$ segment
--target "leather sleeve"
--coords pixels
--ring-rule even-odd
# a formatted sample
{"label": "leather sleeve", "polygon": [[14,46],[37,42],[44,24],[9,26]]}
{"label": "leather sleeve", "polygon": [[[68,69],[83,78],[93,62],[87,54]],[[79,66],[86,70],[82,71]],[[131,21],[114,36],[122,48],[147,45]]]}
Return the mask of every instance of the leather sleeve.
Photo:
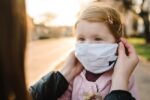
{"label": "leather sleeve", "polygon": [[135,100],[134,96],[133,98],[130,92],[122,90],[115,90],[111,92],[103,99],[106,100]]}
{"label": "leather sleeve", "polygon": [[69,84],[62,74],[59,72],[52,72],[50,73],[49,73],[38,81],[37,83],[30,87],[29,91],[31,96],[33,99],[34,100],[55,100],[63,94],[67,89]]}

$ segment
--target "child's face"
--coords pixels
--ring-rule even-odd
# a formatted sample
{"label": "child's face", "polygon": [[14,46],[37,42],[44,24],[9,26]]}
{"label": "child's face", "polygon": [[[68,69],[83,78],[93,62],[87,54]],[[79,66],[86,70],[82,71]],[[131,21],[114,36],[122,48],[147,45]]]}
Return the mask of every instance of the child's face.
{"label": "child's face", "polygon": [[77,43],[113,43],[115,42],[115,38],[114,37],[111,33],[109,29],[105,23],[101,22],[92,22],[84,21],[85,20],[81,21],[77,24],[76,31],[76,35]]}

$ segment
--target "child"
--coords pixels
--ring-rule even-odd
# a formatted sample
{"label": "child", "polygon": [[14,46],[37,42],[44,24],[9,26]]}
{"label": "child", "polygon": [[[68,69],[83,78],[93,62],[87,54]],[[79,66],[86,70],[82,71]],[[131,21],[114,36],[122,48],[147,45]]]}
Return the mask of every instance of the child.
{"label": "child", "polygon": [[[82,65],[83,65],[84,69],[78,76],[76,76],[74,80],[73,80],[65,94],[58,99],[60,100],[101,100],[110,92],[111,84],[111,80],[113,69],[114,66],[117,59],[117,49],[119,40],[122,35],[122,25],[121,21],[120,16],[116,10],[108,6],[102,5],[99,3],[93,3],[89,5],[80,13],[78,20],[75,25],[76,42],[75,49],[75,55]],[[139,100],[138,95],[137,97],[136,91],[135,82],[133,77],[131,77],[129,84],[129,90],[136,99],[137,100]]]}

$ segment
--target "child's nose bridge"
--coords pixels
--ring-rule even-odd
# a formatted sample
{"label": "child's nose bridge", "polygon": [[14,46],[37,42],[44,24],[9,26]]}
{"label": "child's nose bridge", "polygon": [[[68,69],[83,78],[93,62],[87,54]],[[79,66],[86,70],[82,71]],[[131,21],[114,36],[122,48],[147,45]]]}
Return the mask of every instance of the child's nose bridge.
{"label": "child's nose bridge", "polygon": [[90,39],[87,39],[86,38],[85,43],[94,43],[94,41]]}
{"label": "child's nose bridge", "polygon": [[94,43],[93,39],[90,37],[87,38],[86,37],[84,42],[87,43]]}
{"label": "child's nose bridge", "polygon": [[92,43],[92,41],[90,40],[86,40],[85,43]]}

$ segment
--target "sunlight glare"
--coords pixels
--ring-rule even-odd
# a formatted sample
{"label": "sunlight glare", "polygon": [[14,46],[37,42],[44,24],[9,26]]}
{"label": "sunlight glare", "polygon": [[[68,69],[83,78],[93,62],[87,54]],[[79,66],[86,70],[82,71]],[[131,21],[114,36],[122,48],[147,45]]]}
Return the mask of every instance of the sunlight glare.
{"label": "sunlight glare", "polygon": [[47,24],[48,25],[73,25],[76,20],[76,17],[77,13],[80,9],[83,2],[85,2],[85,0],[81,1],[83,0],[28,0],[26,1],[27,7],[27,11],[28,15],[32,17],[35,20],[40,20],[39,17],[41,15],[45,13],[49,13],[56,14],[56,18]]}

